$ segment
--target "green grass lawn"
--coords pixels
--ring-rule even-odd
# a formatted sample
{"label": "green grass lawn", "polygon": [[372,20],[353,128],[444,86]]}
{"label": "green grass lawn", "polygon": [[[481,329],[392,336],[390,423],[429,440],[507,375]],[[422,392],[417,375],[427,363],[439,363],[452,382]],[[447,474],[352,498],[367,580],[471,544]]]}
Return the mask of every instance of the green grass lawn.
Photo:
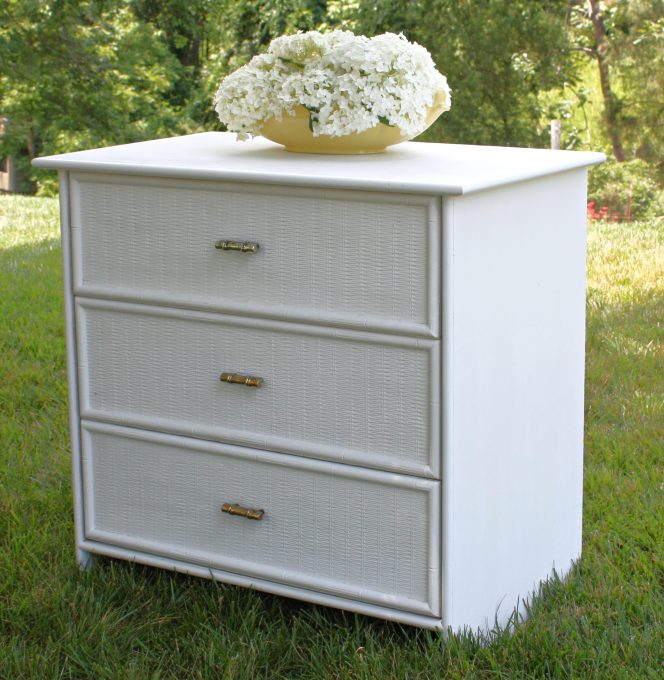
{"label": "green grass lawn", "polygon": [[664,227],[651,224],[589,226],[584,539],[584,556],[565,583],[548,583],[531,609],[529,621],[518,625],[513,635],[498,631],[488,646],[469,636],[443,638],[437,634],[105,558],[91,572],[79,573],[74,559],[57,200],[26,197],[0,197],[0,678],[237,678],[599,678],[662,678],[664,666]]}

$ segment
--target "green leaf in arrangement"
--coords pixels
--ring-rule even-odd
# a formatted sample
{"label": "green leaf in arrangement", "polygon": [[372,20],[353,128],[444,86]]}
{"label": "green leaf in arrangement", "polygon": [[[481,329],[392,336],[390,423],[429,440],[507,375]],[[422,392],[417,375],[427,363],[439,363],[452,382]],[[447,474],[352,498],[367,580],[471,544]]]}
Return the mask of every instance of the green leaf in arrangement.
{"label": "green leaf in arrangement", "polygon": [[318,119],[317,115],[320,111],[320,107],[311,106],[303,105],[305,109],[309,110],[309,119],[308,123],[309,129],[313,134],[313,125],[315,121],[316,123]]}
{"label": "green leaf in arrangement", "polygon": [[389,119],[387,117],[383,116],[378,116],[379,123],[380,123],[389,127],[396,127],[394,124],[390,123]]}
{"label": "green leaf in arrangement", "polygon": [[304,64],[295,61],[284,57],[278,57],[279,60],[291,66],[293,66],[302,70],[304,70],[305,66]]}

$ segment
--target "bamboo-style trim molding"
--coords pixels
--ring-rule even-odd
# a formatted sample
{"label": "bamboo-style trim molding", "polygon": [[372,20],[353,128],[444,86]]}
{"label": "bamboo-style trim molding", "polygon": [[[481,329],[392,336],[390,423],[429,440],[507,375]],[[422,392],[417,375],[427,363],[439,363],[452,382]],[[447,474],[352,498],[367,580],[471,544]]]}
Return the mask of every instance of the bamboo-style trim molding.
{"label": "bamboo-style trim molding", "polygon": [[[73,291],[73,280],[70,202],[70,180],[67,172],[62,170],[59,172],[60,192],[60,219],[63,269],[63,287],[68,391],[69,399],[69,427],[71,439],[71,459],[73,494],[75,499],[80,499],[83,494],[83,485],[81,463],[82,453],[79,414],[80,406],[77,373],[78,360],[75,305]],[[91,554],[81,547],[85,532],[85,521],[82,503],[74,503],[74,525],[77,560],[81,568],[87,568],[91,563]]]}

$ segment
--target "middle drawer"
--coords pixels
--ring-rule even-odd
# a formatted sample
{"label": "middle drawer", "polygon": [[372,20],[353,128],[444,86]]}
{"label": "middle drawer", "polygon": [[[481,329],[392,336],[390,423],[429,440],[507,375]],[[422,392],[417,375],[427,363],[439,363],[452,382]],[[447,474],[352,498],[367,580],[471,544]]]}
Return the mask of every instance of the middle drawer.
{"label": "middle drawer", "polygon": [[[377,468],[438,478],[439,418],[439,342],[219,315],[98,300],[77,299],[76,311],[81,413],[83,417]],[[221,373],[261,378],[261,387],[220,381]]]}

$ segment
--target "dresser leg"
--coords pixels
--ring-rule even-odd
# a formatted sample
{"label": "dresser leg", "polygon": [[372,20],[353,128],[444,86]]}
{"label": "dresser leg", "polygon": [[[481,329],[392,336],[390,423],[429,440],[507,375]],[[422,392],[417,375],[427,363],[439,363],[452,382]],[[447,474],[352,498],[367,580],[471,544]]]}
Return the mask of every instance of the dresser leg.
{"label": "dresser leg", "polygon": [[97,560],[97,556],[95,554],[81,548],[77,548],[77,560],[79,567],[81,571],[85,571],[89,570],[93,568]]}

